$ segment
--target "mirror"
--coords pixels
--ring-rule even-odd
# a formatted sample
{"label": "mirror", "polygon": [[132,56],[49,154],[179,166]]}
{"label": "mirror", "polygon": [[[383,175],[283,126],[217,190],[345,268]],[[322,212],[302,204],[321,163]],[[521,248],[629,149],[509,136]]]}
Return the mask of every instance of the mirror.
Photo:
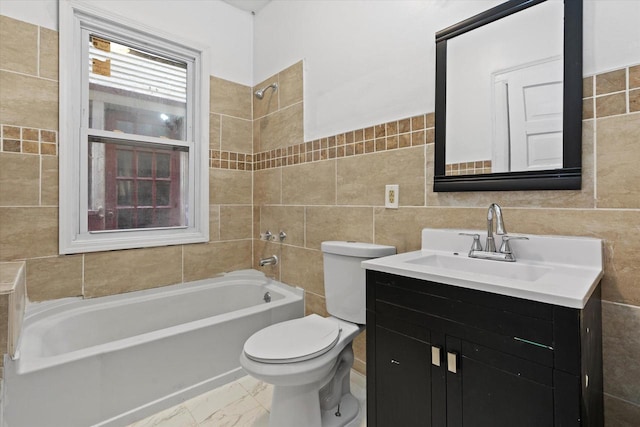
{"label": "mirror", "polygon": [[582,67],[582,0],[511,0],[436,33],[436,128],[434,191],[536,190],[547,189],[581,189]]}

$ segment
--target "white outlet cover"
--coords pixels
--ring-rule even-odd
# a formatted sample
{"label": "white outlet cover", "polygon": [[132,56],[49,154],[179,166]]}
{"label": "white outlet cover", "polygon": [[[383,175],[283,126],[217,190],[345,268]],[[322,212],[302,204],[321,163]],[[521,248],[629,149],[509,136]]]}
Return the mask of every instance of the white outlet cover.
{"label": "white outlet cover", "polygon": [[396,184],[392,185],[386,185],[385,190],[385,207],[388,208],[397,209],[399,206],[399,185]]}

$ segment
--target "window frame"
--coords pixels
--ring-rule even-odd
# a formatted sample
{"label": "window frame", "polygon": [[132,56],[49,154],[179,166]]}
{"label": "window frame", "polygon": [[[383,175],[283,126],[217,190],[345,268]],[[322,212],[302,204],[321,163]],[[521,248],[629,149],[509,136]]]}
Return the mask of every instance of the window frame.
{"label": "window frame", "polygon": [[[59,254],[67,254],[207,242],[209,237],[209,50],[197,43],[186,40],[87,4],[71,0],[60,0],[59,15],[60,56],[59,105]],[[149,229],[131,229],[88,232],[88,136],[118,137],[113,132],[88,128],[88,101],[89,89],[87,67],[87,53],[85,36],[88,31],[143,47],[151,51],[187,62],[187,123],[186,140],[182,142],[189,150],[188,198],[186,203],[188,211],[188,225],[183,227],[168,227]],[[139,137],[139,142],[150,142],[173,146],[180,145],[180,141],[151,137]],[[119,139],[136,140],[134,135],[126,134],[126,139],[120,135]]]}

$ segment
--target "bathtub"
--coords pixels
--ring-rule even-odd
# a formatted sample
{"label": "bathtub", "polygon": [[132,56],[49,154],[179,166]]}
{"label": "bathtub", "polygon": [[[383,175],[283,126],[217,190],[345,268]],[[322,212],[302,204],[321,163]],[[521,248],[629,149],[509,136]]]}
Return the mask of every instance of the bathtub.
{"label": "bathtub", "polygon": [[211,279],[154,289],[86,300],[70,299],[31,305],[27,308],[16,359],[6,358],[2,404],[4,427],[23,427],[122,426],[162,410],[245,375],[238,361],[245,340],[256,331],[273,323],[304,316],[303,291],[266,278],[256,270],[242,270]]}

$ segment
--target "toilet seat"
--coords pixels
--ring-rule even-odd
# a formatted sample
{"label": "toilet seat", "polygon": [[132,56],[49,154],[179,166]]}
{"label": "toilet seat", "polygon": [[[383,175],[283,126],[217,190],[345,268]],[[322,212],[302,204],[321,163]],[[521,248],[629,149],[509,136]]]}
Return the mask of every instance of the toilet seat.
{"label": "toilet seat", "polygon": [[275,364],[280,363],[288,363],[304,361],[317,357],[327,352],[336,345],[340,337],[341,329],[338,323],[312,313],[308,316],[279,323],[270,326],[257,332],[246,341],[244,347],[244,352],[247,357],[258,362]]}

